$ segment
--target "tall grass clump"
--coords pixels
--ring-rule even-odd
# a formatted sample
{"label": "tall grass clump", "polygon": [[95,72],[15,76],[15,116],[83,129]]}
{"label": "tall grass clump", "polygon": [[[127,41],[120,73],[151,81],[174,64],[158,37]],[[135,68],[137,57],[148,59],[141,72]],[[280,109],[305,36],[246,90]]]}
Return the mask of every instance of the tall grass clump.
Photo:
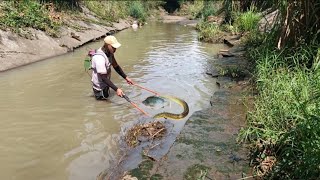
{"label": "tall grass clump", "polygon": [[197,24],[196,28],[199,32],[198,37],[199,40],[206,42],[220,42],[221,40],[222,35],[222,31],[220,29],[219,25],[218,25],[214,23],[210,23],[203,21],[201,21],[201,22]]}
{"label": "tall grass clump", "polygon": [[261,18],[260,14],[254,11],[254,8],[249,8],[251,9],[243,13],[240,13],[235,20],[235,25],[238,26],[240,30],[245,31],[253,31],[257,29],[258,27],[258,23]]}
{"label": "tall grass clump", "polygon": [[[320,130],[319,126],[320,122],[320,80],[319,53],[312,56],[313,62],[312,67],[307,67],[301,58],[307,57],[314,52],[305,47],[302,47],[294,53],[289,54],[290,50],[276,51],[264,46],[262,46],[250,52],[250,57],[256,60],[256,86],[259,93],[254,103],[254,107],[252,111],[248,113],[247,120],[247,129],[242,129],[239,138],[251,142],[255,142],[259,141],[268,143],[264,144],[262,149],[256,151],[253,155],[253,159],[260,159],[256,164],[256,173],[274,178],[287,179],[299,179],[303,178],[312,179],[319,177],[320,173]],[[261,164],[271,157],[275,157],[276,162],[270,171],[264,171]]]}
{"label": "tall grass clump", "polygon": [[83,2],[87,8],[93,12],[100,18],[103,20],[115,22],[113,21],[117,21],[122,18],[126,18],[128,15],[128,1],[83,1]]}
{"label": "tall grass clump", "polygon": [[203,8],[200,12],[200,15],[202,19],[206,19],[210,16],[216,15],[219,9],[220,7],[221,9],[221,3],[213,1],[205,1],[204,4]]}
{"label": "tall grass clump", "polygon": [[205,3],[204,0],[196,0],[194,1],[183,1],[181,2],[181,6],[180,10],[178,14],[181,15],[188,15],[189,17],[189,19],[193,19],[198,18],[201,14],[201,13],[204,8]]}
{"label": "tall grass clump", "polygon": [[76,12],[80,11],[81,7],[80,9],[80,0],[38,0],[41,4],[52,3],[55,5],[55,9],[58,11],[65,11],[72,12]]}
{"label": "tall grass clump", "polygon": [[143,4],[141,3],[143,2],[137,1],[133,1],[131,5],[129,7],[129,14],[130,16],[135,18],[142,22],[146,21],[147,13]]}
{"label": "tall grass clump", "polygon": [[49,15],[48,9],[43,5],[36,1],[28,0],[22,1],[6,1],[0,2],[0,24],[2,28],[13,30],[15,32],[19,32],[21,29],[29,27],[45,31],[50,35],[54,35],[58,28],[60,24],[60,22],[52,20]]}

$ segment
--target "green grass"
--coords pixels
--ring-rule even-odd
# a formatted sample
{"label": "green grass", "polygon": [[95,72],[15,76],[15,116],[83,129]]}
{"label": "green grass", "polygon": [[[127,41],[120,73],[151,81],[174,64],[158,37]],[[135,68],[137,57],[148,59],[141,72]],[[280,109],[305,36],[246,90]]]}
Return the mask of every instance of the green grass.
{"label": "green grass", "polygon": [[135,18],[139,20],[140,21],[145,22],[147,17],[147,13],[142,2],[138,1],[134,1],[129,7],[129,14],[130,16]]}
{"label": "green grass", "polygon": [[242,13],[237,13],[235,20],[235,26],[237,26],[240,30],[245,31],[253,31],[257,29],[258,27],[258,23],[261,18],[260,14],[255,12],[252,7],[249,11]]}
{"label": "green grass", "polygon": [[95,13],[98,17],[104,20],[113,22],[122,19],[126,18],[130,16],[144,23],[147,19],[148,13],[155,8],[163,3],[162,1],[151,1],[153,2],[145,1],[83,1],[86,6],[90,10]]}
{"label": "green grass", "polygon": [[57,32],[59,25],[60,27],[60,22],[55,21],[51,19],[49,15],[49,11],[45,7],[45,6],[36,1],[26,0],[21,2],[9,1],[4,1],[0,3],[0,12],[1,10],[0,19],[0,24],[3,29],[9,29],[15,32],[19,32],[21,28],[22,29],[28,27],[32,27],[32,28],[41,30],[46,32],[50,35],[55,35]]}
{"label": "green grass", "polygon": [[202,22],[198,23],[196,27],[199,32],[198,39],[205,42],[218,42],[220,41],[223,34],[223,33],[220,29],[219,25],[213,23],[209,23],[204,21],[200,21]]}
{"label": "green grass", "polygon": [[100,18],[104,20],[111,21],[117,21],[122,18],[126,18],[129,15],[128,10],[128,2],[126,1],[83,1],[83,2],[87,8],[93,12]]}
{"label": "green grass", "polygon": [[197,0],[192,2],[188,1],[184,1],[181,5],[181,6],[180,10],[178,14],[181,15],[188,15],[190,19],[194,19],[198,17],[201,13],[203,9],[205,4],[204,1],[200,0]]}
{"label": "green grass", "polygon": [[216,14],[218,10],[222,6],[221,2],[217,1],[209,1],[201,0],[197,0],[192,2],[190,1],[181,1],[180,4],[180,9],[178,13],[180,15],[187,15],[191,19],[202,18],[200,19],[206,20],[208,16],[216,15]]}
{"label": "green grass", "polygon": [[[26,28],[32,28],[44,31],[49,35],[55,37],[59,37],[59,29],[62,25],[66,25],[78,30],[86,30],[76,25],[74,26],[66,21],[61,17],[63,14],[70,18],[105,25],[110,25],[110,22],[117,22],[121,19],[125,19],[131,16],[143,22],[146,21],[149,12],[162,4],[163,1],[109,1],[90,1],[70,0],[66,1],[60,0],[55,0],[51,1],[47,0],[25,0],[21,1],[4,1],[0,2],[0,25],[1,29],[8,30],[15,32],[22,36],[26,33]],[[98,17],[99,21],[95,21],[85,17],[81,13],[81,8],[83,4],[85,6]]]}
{"label": "green grass", "polygon": [[[319,177],[320,173],[319,165],[320,163],[320,93],[320,48],[318,54],[310,47],[302,47],[293,52],[289,49],[282,51],[273,50],[266,46],[260,46],[260,47],[250,51],[250,58],[255,60],[256,64],[256,86],[259,93],[254,103],[254,109],[248,113],[247,120],[247,127],[241,130],[239,137],[241,141],[247,141],[254,144],[258,140],[272,142],[274,148],[268,154],[277,157],[277,162],[273,170],[267,175],[272,178],[297,179],[304,178],[311,179]],[[312,61],[310,68],[306,65]],[[259,156],[263,159],[265,157]]]}

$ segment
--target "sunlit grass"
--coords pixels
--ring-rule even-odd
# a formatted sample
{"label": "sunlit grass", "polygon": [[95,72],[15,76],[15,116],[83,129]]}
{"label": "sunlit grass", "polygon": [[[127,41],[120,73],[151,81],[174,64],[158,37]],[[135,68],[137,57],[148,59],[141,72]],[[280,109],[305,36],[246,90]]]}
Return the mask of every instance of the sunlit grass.
{"label": "sunlit grass", "polygon": [[249,31],[256,30],[258,27],[258,23],[261,18],[261,16],[253,10],[255,8],[251,8],[249,11],[242,13],[238,14],[235,19],[235,23],[234,23],[240,30],[245,31]]}
{"label": "sunlit grass", "polygon": [[199,23],[198,23],[196,28],[199,32],[198,39],[199,37],[199,40],[207,42],[218,42],[220,38],[221,36],[222,38],[222,31],[220,29],[219,25],[212,23],[208,23],[203,21]]}
{"label": "sunlit grass", "polygon": [[203,9],[204,8],[204,4],[205,4],[203,0],[196,0],[192,2],[187,1],[181,5],[181,8],[179,12],[179,15],[188,15],[190,19],[194,19],[198,17]]}
{"label": "sunlit grass", "polygon": [[20,33],[22,28],[30,27],[41,30],[45,31],[47,34],[55,36],[57,32],[59,26],[61,25],[59,21],[52,20],[49,15],[49,10],[43,5],[36,1],[23,1],[18,3],[13,1],[5,1],[0,3],[0,24],[1,28],[5,29],[7,28],[15,32]]}
{"label": "sunlit grass", "polygon": [[95,13],[99,18],[110,21],[118,21],[119,19],[127,17],[129,15],[128,8],[128,2],[126,1],[83,1],[88,9]]}
{"label": "sunlit grass", "polygon": [[239,138],[244,141],[254,142],[260,139],[264,141],[272,141],[278,149],[273,149],[272,155],[277,156],[278,162],[269,176],[274,178],[277,177],[289,177],[293,179],[304,177],[313,178],[318,177],[319,173],[320,156],[319,152],[320,142],[320,130],[319,126],[320,122],[320,78],[319,55],[313,54],[313,62],[311,67],[306,67],[303,59],[309,56],[310,50],[307,48],[302,48],[294,53],[290,54],[269,49],[263,46],[250,52],[250,57],[256,61],[256,84],[259,94],[255,100],[254,105],[254,109],[248,113],[247,120],[247,128],[241,130]]}
{"label": "sunlit grass", "polygon": [[143,22],[146,21],[147,15],[146,11],[142,3],[138,1],[133,1],[131,5],[129,7],[129,15]]}

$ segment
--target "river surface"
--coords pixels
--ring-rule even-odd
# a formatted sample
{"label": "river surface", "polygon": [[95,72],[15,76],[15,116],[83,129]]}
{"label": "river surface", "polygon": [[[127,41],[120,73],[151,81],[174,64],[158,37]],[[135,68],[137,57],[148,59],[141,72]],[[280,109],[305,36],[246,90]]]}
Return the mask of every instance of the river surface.
{"label": "river surface", "polygon": [[[140,118],[144,115],[123,99],[116,96],[113,90],[110,98],[106,101],[96,101],[92,95],[92,90],[89,75],[84,71],[83,60],[88,50],[102,46],[102,40],[81,47],[70,53],[8,71],[0,73],[0,117],[1,121],[0,132],[0,179],[7,180],[94,180],[99,173],[108,167],[118,149],[117,144],[121,127]],[[178,130],[182,128],[186,120],[195,111],[209,107],[209,98],[216,89],[215,80],[205,73],[209,63],[214,60],[217,52],[224,45],[215,45],[202,43],[197,41],[197,33],[193,28],[172,24],[151,23],[136,31],[130,29],[114,34],[122,45],[116,52],[116,59],[130,78],[138,84],[163,94],[173,95],[185,100],[189,104],[190,112],[188,116],[180,121],[172,121]],[[153,109],[143,105],[142,101],[153,94],[144,90],[129,85],[113,71],[112,79],[116,85],[122,88],[129,98],[148,113],[154,115],[165,110],[172,112],[180,112],[181,108],[173,103],[162,109]]]}

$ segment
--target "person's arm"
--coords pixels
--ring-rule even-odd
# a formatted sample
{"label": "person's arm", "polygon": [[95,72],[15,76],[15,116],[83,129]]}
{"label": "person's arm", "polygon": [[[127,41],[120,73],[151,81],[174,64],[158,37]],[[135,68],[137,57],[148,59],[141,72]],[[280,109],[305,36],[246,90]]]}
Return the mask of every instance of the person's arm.
{"label": "person's arm", "polygon": [[122,69],[118,64],[114,56],[115,55],[111,55],[112,61],[112,65],[116,72],[127,81],[128,84],[133,84],[133,81],[129,78],[127,76]]}
{"label": "person's arm", "polygon": [[105,59],[101,56],[94,56],[92,61],[95,63],[95,69],[100,77],[101,77],[102,81],[104,82],[110,87],[114,90],[116,91],[118,96],[123,97],[123,93],[121,89],[115,86],[109,78],[108,79],[107,70],[108,68],[104,65],[106,65]]}
{"label": "person's arm", "polygon": [[117,91],[118,87],[108,78],[107,74],[99,74],[103,81],[111,88],[115,91]]}

